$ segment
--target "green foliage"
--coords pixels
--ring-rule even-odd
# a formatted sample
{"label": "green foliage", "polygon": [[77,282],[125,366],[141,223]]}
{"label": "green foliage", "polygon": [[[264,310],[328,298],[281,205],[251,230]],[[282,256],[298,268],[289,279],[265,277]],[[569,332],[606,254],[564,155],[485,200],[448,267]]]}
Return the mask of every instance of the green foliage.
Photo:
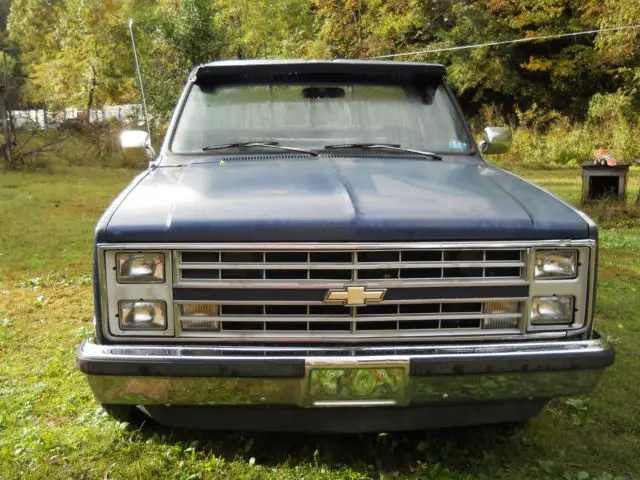
{"label": "green foliage", "polygon": [[[152,112],[160,123],[166,120],[171,112],[180,94],[190,70],[198,64],[219,57],[224,41],[222,29],[215,17],[216,10],[210,0],[188,0],[181,2],[169,0],[152,0],[143,2],[131,2],[137,5],[132,9],[140,62],[146,91]],[[132,63],[132,52],[126,59]]]}
{"label": "green foliage", "polygon": [[[127,27],[128,17],[134,17],[143,73],[152,111],[157,123],[164,123],[170,114],[190,69],[200,63],[221,58],[360,58],[440,47],[497,41],[640,23],[640,4],[635,0],[274,0],[68,0],[15,0],[12,4],[8,24],[11,39],[19,46],[21,65],[28,78],[23,91],[23,104],[45,105],[49,107],[74,106],[92,108],[108,103],[135,101],[139,97]],[[612,33],[404,57],[400,59],[447,63],[450,82],[461,97],[466,110],[471,116],[491,104],[512,116],[535,107],[542,112],[557,112],[573,121],[581,120],[603,100],[594,96],[616,94],[629,100],[627,105],[636,116],[640,110],[640,29]],[[625,157],[632,154],[632,145],[623,147]],[[612,142],[622,144],[620,135]]]}
{"label": "green foliage", "polygon": [[215,10],[213,3],[209,0],[185,0],[179,3],[173,2],[161,2],[158,7],[156,19],[166,42],[184,57],[185,61],[192,67],[209,60],[218,57],[222,46],[220,28],[214,18]]}
{"label": "green foliage", "polygon": [[119,134],[125,126],[118,122],[112,121],[97,124],[67,123],[56,129],[49,128],[45,130],[35,129],[31,130],[21,129],[16,132],[15,163],[12,168],[19,170],[34,170],[46,172],[50,172],[69,167],[87,166],[143,169],[147,164],[146,160],[141,159],[137,160],[125,157],[118,141]]}
{"label": "green foliage", "polygon": [[293,58],[306,56],[307,44],[315,35],[314,26],[315,19],[310,0],[274,0],[270,1],[232,0],[216,0],[215,4],[217,9],[216,19],[223,29],[224,33],[225,45],[221,52],[222,58],[269,58],[286,57]]}
{"label": "green foliage", "polygon": [[480,115],[472,123],[477,132],[485,125],[510,125],[514,128],[513,148],[500,160],[508,164],[540,168],[578,167],[582,162],[592,161],[592,151],[596,149],[607,149],[619,163],[632,163],[640,161],[640,126],[636,119],[637,114],[634,108],[630,97],[617,92],[609,94],[595,94],[589,104],[586,122],[574,122],[556,110],[541,109],[535,102],[529,109],[523,111],[518,109],[513,117],[505,116],[499,109],[486,107],[481,110]]}
{"label": "green foliage", "polygon": [[128,11],[123,0],[78,0],[43,2],[36,0],[18,0],[13,2],[9,22],[11,37],[20,45],[26,72],[29,78],[24,93],[26,102],[54,109],[77,105],[91,109],[107,103],[128,102],[132,99],[133,81],[126,25]]}
{"label": "green foliage", "polygon": [[315,43],[315,48],[331,58],[357,58],[378,55],[385,52],[415,46],[415,41],[426,19],[421,15],[421,2],[417,0],[371,0],[367,1],[353,0],[340,1],[330,0],[313,0],[319,24],[318,39]]}
{"label": "green foliage", "polygon": [[520,164],[531,167],[551,168],[556,167],[577,167],[581,162],[588,161],[591,156],[591,152],[594,147],[593,140],[586,129],[579,125],[574,126],[563,123],[558,123],[549,128],[545,135],[534,129],[523,128],[515,130],[513,147],[506,157],[515,164]]}
{"label": "green foliage", "polygon": [[635,107],[634,98],[619,91],[611,94],[596,94],[590,101],[588,115],[588,124],[595,131],[599,132],[603,148],[610,148],[614,153],[616,158],[625,162],[640,161],[640,145],[638,141],[640,130],[637,120],[638,112]]}

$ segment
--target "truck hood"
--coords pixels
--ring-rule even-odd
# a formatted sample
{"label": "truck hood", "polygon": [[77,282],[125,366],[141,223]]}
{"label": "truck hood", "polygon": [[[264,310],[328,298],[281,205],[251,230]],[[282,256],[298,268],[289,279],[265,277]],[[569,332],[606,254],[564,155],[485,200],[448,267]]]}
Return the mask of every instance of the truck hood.
{"label": "truck hood", "polygon": [[437,162],[424,159],[389,157],[379,158],[282,156],[231,158],[221,161],[155,168],[143,175],[118,198],[99,227],[98,236],[108,242],[329,242],[514,240],[577,239],[589,237],[589,225],[576,211],[537,187],[511,174],[481,162],[445,161]]}

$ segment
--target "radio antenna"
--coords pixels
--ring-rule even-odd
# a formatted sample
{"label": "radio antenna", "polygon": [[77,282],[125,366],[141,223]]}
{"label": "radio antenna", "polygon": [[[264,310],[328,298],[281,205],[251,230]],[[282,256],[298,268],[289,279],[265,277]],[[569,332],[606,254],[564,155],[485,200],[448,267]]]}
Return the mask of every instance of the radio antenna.
{"label": "radio antenna", "polygon": [[128,24],[130,33],[134,57],[141,92],[143,107],[144,117],[149,137],[149,141],[151,141],[151,136],[150,125],[145,94],[144,89],[140,66],[139,64],[136,47],[135,38],[132,27],[134,21],[131,17]]}

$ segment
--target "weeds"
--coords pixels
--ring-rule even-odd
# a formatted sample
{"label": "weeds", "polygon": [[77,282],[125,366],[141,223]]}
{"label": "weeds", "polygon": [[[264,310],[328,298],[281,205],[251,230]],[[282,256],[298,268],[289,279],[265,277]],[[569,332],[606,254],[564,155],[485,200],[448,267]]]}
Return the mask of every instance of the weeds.
{"label": "weeds", "polygon": [[119,133],[127,127],[116,120],[102,123],[88,124],[81,122],[68,122],[54,128],[41,129],[36,126],[21,129],[16,131],[16,143],[15,158],[11,168],[15,170],[19,170],[53,172],[70,167],[96,167],[129,168],[140,169],[146,167],[146,161],[136,161],[124,156],[119,144]]}
{"label": "weeds", "polygon": [[584,211],[596,220],[601,229],[614,229],[636,228],[640,226],[640,206],[609,201],[600,201],[593,204],[590,204],[583,207]]}
{"label": "weeds", "polygon": [[640,163],[640,127],[631,105],[632,99],[621,93],[612,94],[595,95],[590,102],[588,116],[584,122],[575,122],[557,112],[539,109],[535,103],[527,111],[517,111],[514,118],[507,118],[498,111],[492,108],[483,109],[479,118],[472,122],[477,132],[481,126],[492,124],[511,125],[514,131],[513,147],[509,153],[499,159],[504,165],[543,169],[572,168],[579,167],[581,163],[590,161],[592,157],[591,151],[595,149],[608,149],[619,163]]}

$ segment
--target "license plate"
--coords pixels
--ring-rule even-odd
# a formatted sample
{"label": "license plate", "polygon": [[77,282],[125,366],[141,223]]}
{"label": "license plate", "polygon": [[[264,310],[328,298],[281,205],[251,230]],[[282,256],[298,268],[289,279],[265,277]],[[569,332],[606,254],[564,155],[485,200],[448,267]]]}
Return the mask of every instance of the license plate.
{"label": "license plate", "polygon": [[400,402],[405,394],[406,372],[404,368],[315,368],[310,370],[309,397],[314,405],[331,404],[335,403],[360,401],[364,404],[370,402],[393,405]]}

